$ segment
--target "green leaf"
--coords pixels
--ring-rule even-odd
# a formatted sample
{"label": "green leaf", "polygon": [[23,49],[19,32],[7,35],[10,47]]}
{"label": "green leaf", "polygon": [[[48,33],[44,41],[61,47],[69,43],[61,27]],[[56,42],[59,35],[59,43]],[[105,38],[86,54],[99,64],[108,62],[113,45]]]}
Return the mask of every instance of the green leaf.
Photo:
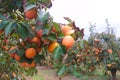
{"label": "green leaf", "polygon": [[33,35],[30,25],[26,22],[20,22],[21,25],[25,27],[28,31],[29,37],[32,38],[33,36]]}
{"label": "green leaf", "polygon": [[61,47],[63,51],[64,55],[67,51],[67,50],[65,46],[63,45],[61,45]]}
{"label": "green leaf", "polygon": [[60,34],[59,32],[57,36],[59,39],[63,39],[64,38],[64,34],[60,32]]}
{"label": "green leaf", "polygon": [[72,72],[72,76],[73,75],[77,77],[81,77],[80,73],[77,71],[78,66],[74,64],[75,65],[70,65],[68,69],[70,69],[68,70]]}
{"label": "green leaf", "polygon": [[44,24],[46,24],[47,20],[49,16],[49,15],[48,11],[47,13],[42,11],[39,11],[38,16],[38,20],[39,20]]}
{"label": "green leaf", "polygon": [[59,46],[55,48],[54,53],[54,60],[58,60],[59,59],[65,54],[63,46]]}
{"label": "green leaf", "polygon": [[66,71],[66,65],[63,65],[62,68],[59,69],[57,73],[58,76],[62,76]]}
{"label": "green leaf", "polygon": [[79,77],[82,77],[80,73],[76,71],[74,71],[73,74],[73,76],[81,78]]}
{"label": "green leaf", "polygon": [[60,68],[62,64],[62,62],[60,61],[55,61],[53,65],[53,68]]}
{"label": "green leaf", "polygon": [[22,1],[20,0],[21,1],[17,0],[16,1],[16,5],[18,8],[22,7]]}
{"label": "green leaf", "polygon": [[16,50],[17,54],[20,56],[21,56],[25,53],[24,50],[20,49],[22,50]]}
{"label": "green leaf", "polygon": [[38,14],[38,20],[42,21],[43,16],[44,18],[45,12],[40,10]]}
{"label": "green leaf", "polygon": [[15,76],[13,79],[14,80],[18,80]]}
{"label": "green leaf", "polygon": [[55,22],[53,22],[53,26],[55,27],[55,30],[59,32],[61,30],[59,24]]}
{"label": "green leaf", "polygon": [[43,29],[43,33],[41,34],[46,35],[49,33],[49,29]]}
{"label": "green leaf", "polygon": [[36,7],[36,5],[32,4],[27,4],[26,8],[25,6],[25,11],[29,10]]}
{"label": "green leaf", "polygon": [[84,40],[82,38],[79,42],[79,45],[82,50],[84,47]]}
{"label": "green leaf", "polygon": [[3,20],[4,21],[0,22],[0,30],[4,29],[6,25],[7,25],[9,21]]}
{"label": "green leaf", "polygon": [[65,17],[63,18],[69,22],[72,22],[72,20],[68,17]]}
{"label": "green leaf", "polygon": [[19,34],[21,38],[25,40],[25,38],[26,40],[29,36],[28,32],[29,33],[28,29],[24,26],[20,24],[18,24],[18,28],[17,29]]}
{"label": "green leaf", "polygon": [[24,21],[25,22],[21,22],[19,23],[25,27],[30,31],[30,29],[31,29],[29,24],[28,23]]}
{"label": "green leaf", "polygon": [[44,24],[46,22],[49,16],[49,15],[48,11],[44,16],[42,20]]}
{"label": "green leaf", "polygon": [[47,37],[48,39],[54,41],[52,40],[56,40],[56,35],[54,34],[52,34]]}
{"label": "green leaf", "polygon": [[9,22],[7,26],[5,28],[5,36],[9,36],[7,35],[10,34],[15,28],[16,26],[17,28],[17,24],[13,21],[10,21],[12,22]]}
{"label": "green leaf", "polygon": [[4,17],[1,13],[0,16],[0,20],[1,20],[5,19],[5,15]]}
{"label": "green leaf", "polygon": [[11,37],[13,37],[18,40],[19,38],[19,37],[18,33],[13,33],[12,32]]}
{"label": "green leaf", "polygon": [[34,59],[36,63],[38,63],[42,60],[44,59],[44,54],[40,53],[42,54],[38,54],[34,57],[36,58]]}

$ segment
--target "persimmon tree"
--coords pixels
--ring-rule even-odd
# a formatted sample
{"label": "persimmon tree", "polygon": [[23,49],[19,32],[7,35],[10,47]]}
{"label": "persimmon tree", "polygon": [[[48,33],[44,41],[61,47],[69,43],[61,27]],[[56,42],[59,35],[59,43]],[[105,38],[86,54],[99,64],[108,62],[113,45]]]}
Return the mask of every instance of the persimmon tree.
{"label": "persimmon tree", "polygon": [[[5,0],[1,0],[0,3],[0,21],[1,19],[0,26],[0,33],[1,45],[0,49],[1,49],[1,58],[0,65],[1,65],[0,70],[0,78],[3,79],[18,79],[20,74],[22,78],[23,72],[24,72],[28,75],[32,75],[37,72],[36,71],[35,67],[40,61],[40,60],[44,58],[44,54],[39,54],[41,47],[45,45],[42,45],[41,42],[41,38],[42,34],[46,36],[49,32],[52,25],[56,24],[58,23],[55,23],[53,24],[51,19],[49,13],[43,10],[48,8],[51,7],[51,3],[52,4],[50,0],[28,0],[30,1],[24,0],[8,0],[10,1]],[[43,31],[43,34],[41,29],[44,27],[43,26],[47,25],[49,24],[50,27],[46,26]],[[49,18],[49,22],[48,23],[48,18]],[[51,20],[51,24],[50,26],[50,22]],[[46,29],[47,33],[45,31]]]}
{"label": "persimmon tree", "polygon": [[52,64],[60,63],[59,66],[58,75],[62,75],[66,70],[66,65],[68,65],[64,61],[65,56],[70,55],[70,57],[74,48],[74,44],[75,44],[77,40],[83,37],[83,29],[80,30],[77,26],[76,28],[74,21],[73,21],[66,17],[64,18],[70,23],[68,24],[56,23],[51,16],[47,10],[48,7],[49,9],[52,5],[51,0],[1,0],[0,3],[0,44],[1,42],[0,51],[1,49],[0,56],[0,66],[1,64],[0,71],[0,78],[3,79],[19,79],[19,78],[24,76],[24,74],[29,75],[34,75],[37,71],[35,67],[38,65],[43,65],[47,60],[48,62],[48,58],[50,55],[52,59],[53,58]]}
{"label": "persimmon tree", "polygon": [[[99,63],[104,69],[104,74],[108,75],[110,72],[112,76],[111,78],[112,80],[116,80],[116,73],[119,69],[120,71],[119,67],[120,69],[120,63],[119,59],[120,61],[119,47],[120,45],[119,38],[117,38],[114,32],[114,28],[111,28],[109,25],[108,21],[106,20],[107,25],[106,29],[107,30],[101,33],[93,33],[93,32],[92,30],[92,34],[90,38],[89,39],[89,43],[91,43],[91,46],[94,50],[97,55],[96,57],[98,57]],[[94,25],[90,26],[93,28],[94,28]]]}
{"label": "persimmon tree", "polygon": [[75,22],[70,19],[66,17],[63,18],[68,21],[68,24],[64,24],[55,22],[48,11],[46,10],[52,6],[52,4],[51,0],[1,0],[0,3],[0,44],[1,42],[0,49],[0,78],[3,79],[19,79],[27,75],[31,75],[31,76],[37,73],[36,66],[43,65],[51,66],[53,68],[57,68],[58,70],[56,74],[61,77],[65,75],[66,73],[70,73],[77,77],[81,77],[80,73],[88,73],[95,70],[97,66],[102,65],[102,67],[104,67],[106,74],[109,70],[110,71],[112,75],[112,80],[115,80],[117,70],[120,70],[120,52],[119,48],[120,44],[120,39],[117,39],[111,28],[107,27],[108,28],[106,32],[102,33],[96,33],[92,32],[94,28],[95,27],[91,26],[91,33],[90,37],[88,41],[83,39],[84,33],[84,29],[78,28],[75,24]]}

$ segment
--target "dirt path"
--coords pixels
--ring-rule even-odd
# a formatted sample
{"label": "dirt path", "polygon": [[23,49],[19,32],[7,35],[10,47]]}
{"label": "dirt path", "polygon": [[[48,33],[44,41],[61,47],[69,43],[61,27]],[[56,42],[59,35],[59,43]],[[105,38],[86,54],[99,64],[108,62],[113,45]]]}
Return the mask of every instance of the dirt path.
{"label": "dirt path", "polygon": [[[50,68],[45,66],[39,66],[41,67],[37,67],[38,71],[38,74],[34,76],[31,78],[32,77],[27,77],[27,80],[103,80],[107,80],[104,78],[105,79],[102,78],[100,79],[100,75],[99,77],[97,76],[84,76],[84,79],[83,78],[81,79],[82,78],[77,78],[73,76],[69,75],[64,76],[62,79],[58,79],[60,78],[56,76],[56,70]],[[116,73],[119,74],[117,76],[117,80],[120,80],[120,72]],[[82,75],[82,77],[83,77],[83,76]]]}
{"label": "dirt path", "polygon": [[73,76],[68,75],[62,78],[63,79],[58,79],[60,78],[55,75],[56,74],[56,70],[48,68],[49,67],[42,66],[41,67],[37,67],[38,71],[38,74],[34,76],[31,78],[32,77],[27,77],[27,80],[81,80]]}

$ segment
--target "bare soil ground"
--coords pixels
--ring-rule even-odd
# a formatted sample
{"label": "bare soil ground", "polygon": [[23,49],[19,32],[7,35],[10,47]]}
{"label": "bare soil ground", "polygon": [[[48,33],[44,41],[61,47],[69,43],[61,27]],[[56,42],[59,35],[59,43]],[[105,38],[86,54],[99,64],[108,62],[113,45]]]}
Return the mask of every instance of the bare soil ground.
{"label": "bare soil ground", "polygon": [[[54,74],[56,74],[56,70],[50,68],[45,66],[39,66],[41,67],[37,67],[38,71],[38,74],[32,77],[27,77],[27,80],[107,80],[105,79],[101,79],[97,76],[87,76],[84,78],[77,78],[71,75],[67,75],[65,76],[61,79]],[[117,79],[118,80],[120,80],[120,72],[118,72]]]}
{"label": "bare soil ground", "polygon": [[67,75],[61,79],[60,78],[56,76],[56,70],[50,68],[45,66],[39,66],[41,67],[37,67],[38,71],[38,74],[31,78],[32,77],[27,77],[27,80],[80,80],[80,79],[70,75]]}

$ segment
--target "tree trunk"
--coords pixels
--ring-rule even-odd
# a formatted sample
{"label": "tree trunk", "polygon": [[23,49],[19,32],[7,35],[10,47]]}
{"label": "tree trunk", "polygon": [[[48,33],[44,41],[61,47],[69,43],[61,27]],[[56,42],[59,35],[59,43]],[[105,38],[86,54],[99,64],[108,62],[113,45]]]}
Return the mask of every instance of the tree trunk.
{"label": "tree trunk", "polygon": [[111,72],[112,77],[111,80],[116,80],[116,75],[117,69],[112,69]]}

